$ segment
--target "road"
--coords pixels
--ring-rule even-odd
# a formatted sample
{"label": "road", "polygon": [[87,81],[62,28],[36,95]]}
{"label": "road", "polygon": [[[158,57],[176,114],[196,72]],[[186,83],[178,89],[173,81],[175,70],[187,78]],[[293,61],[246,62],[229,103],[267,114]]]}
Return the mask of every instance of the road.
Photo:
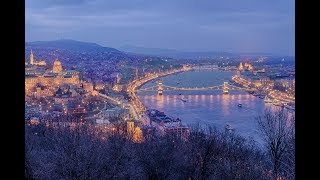
{"label": "road", "polygon": [[135,93],[137,88],[149,81],[160,77],[180,72],[188,71],[192,69],[193,68],[186,66],[181,67],[183,68],[177,69],[176,69],[164,72],[154,73],[150,73],[143,77],[139,79],[137,79],[129,83],[126,90],[131,100],[130,105],[133,109],[133,112],[135,112],[135,114],[139,114],[138,118],[134,118],[141,121],[144,125],[150,124],[150,120],[146,114],[145,113],[146,108],[139,98]]}

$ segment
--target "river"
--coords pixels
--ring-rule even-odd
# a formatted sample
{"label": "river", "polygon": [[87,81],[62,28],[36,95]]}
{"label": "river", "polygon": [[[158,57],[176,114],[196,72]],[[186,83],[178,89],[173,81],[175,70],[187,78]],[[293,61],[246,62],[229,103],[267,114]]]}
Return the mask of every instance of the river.
{"label": "river", "polygon": [[[191,126],[199,125],[203,127],[207,125],[214,126],[222,131],[227,123],[234,127],[236,132],[247,138],[252,137],[257,143],[261,145],[261,138],[259,134],[257,121],[256,121],[255,117],[262,115],[265,108],[268,107],[273,109],[276,107],[270,104],[264,103],[264,100],[249,94],[245,91],[230,91],[229,94],[223,94],[222,91],[217,90],[189,91],[164,91],[162,96],[157,95],[157,92],[140,92],[137,94],[148,108],[153,108],[162,111],[167,115],[180,118],[184,124]],[[178,87],[207,87],[211,86],[222,85],[224,81],[229,81],[236,72],[215,70],[210,71],[206,70],[194,70],[161,77],[164,85]],[[156,81],[151,81],[140,87],[141,89],[158,85]],[[187,101],[185,102],[181,101],[181,97]],[[237,107],[240,102],[243,107]]]}

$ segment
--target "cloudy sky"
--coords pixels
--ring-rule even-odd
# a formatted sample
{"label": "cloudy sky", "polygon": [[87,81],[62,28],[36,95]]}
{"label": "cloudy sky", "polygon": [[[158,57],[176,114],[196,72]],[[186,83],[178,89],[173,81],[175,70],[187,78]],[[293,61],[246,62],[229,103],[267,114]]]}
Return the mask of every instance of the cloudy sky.
{"label": "cloudy sky", "polygon": [[132,45],[146,47],[172,49],[190,51],[217,51],[240,52],[259,52],[289,55],[294,55],[295,14],[294,9],[294,0],[40,0],[39,0],[26,0],[26,6],[25,25],[26,41],[54,40],[64,38],[97,43],[101,45],[116,48],[125,45]]}

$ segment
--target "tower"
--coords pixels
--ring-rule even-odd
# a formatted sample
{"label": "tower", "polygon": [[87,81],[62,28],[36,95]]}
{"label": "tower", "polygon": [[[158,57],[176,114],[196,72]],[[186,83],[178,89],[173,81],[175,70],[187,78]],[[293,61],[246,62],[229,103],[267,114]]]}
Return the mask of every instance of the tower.
{"label": "tower", "polygon": [[121,79],[119,73],[117,73],[116,78],[116,83],[119,84]]}
{"label": "tower", "polygon": [[138,68],[136,67],[135,75],[135,79],[136,79],[140,78],[138,76]]}
{"label": "tower", "polygon": [[163,93],[163,87],[162,86],[163,84],[160,78],[158,81],[158,95],[162,95]]}
{"label": "tower", "polygon": [[132,121],[127,121],[127,132],[129,136],[133,136],[135,128],[134,126],[134,122]]}
{"label": "tower", "polygon": [[60,61],[56,60],[55,62],[54,60],[53,68],[52,72],[53,70],[53,73],[61,73],[62,71],[62,66]]}
{"label": "tower", "polygon": [[30,59],[30,64],[33,65],[34,63],[34,56],[31,48]]}
{"label": "tower", "polygon": [[239,67],[239,71],[242,71],[243,70],[243,66],[241,61]]}
{"label": "tower", "polygon": [[223,87],[223,94],[228,94],[229,92],[228,82],[224,82]]}

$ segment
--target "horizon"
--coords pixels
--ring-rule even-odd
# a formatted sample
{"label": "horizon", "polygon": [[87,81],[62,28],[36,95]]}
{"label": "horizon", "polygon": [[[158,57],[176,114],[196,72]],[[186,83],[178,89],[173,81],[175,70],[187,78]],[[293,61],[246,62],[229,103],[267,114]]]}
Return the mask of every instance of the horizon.
{"label": "horizon", "polygon": [[293,57],[295,53],[295,42],[294,1],[279,1],[258,2],[247,0],[240,2],[230,0],[221,2],[215,1],[203,1],[199,2],[185,1],[155,2],[151,3],[143,0],[127,1],[103,1],[99,0],[93,1],[47,1],[31,0],[26,2],[26,42],[55,40],[60,39],[73,39],[79,41],[95,43],[107,47],[118,48],[127,45],[148,48],[170,49],[187,52],[206,52],[210,51],[241,53],[256,53],[285,54]]}
{"label": "horizon", "polygon": [[178,53],[223,53],[240,54],[252,54],[250,55],[256,54],[265,55],[265,54],[273,56],[282,56],[295,57],[295,55],[282,54],[278,54],[266,52],[241,52],[223,51],[214,51],[216,50],[210,51],[188,51],[173,49],[164,48],[150,47],[145,47],[132,45],[128,44],[124,45],[121,47],[117,47],[105,46],[98,43],[86,41],[82,41],[71,39],[66,39],[62,38],[62,39],[49,40],[45,41],[44,40],[32,41],[26,41],[25,43],[45,42],[61,41],[62,40],[74,41],[84,43],[91,43],[96,44],[102,47],[112,48],[116,49],[120,51],[126,52],[130,52],[131,54],[131,51],[126,51],[121,49],[126,46],[137,48],[147,49],[164,50],[175,51]]}

